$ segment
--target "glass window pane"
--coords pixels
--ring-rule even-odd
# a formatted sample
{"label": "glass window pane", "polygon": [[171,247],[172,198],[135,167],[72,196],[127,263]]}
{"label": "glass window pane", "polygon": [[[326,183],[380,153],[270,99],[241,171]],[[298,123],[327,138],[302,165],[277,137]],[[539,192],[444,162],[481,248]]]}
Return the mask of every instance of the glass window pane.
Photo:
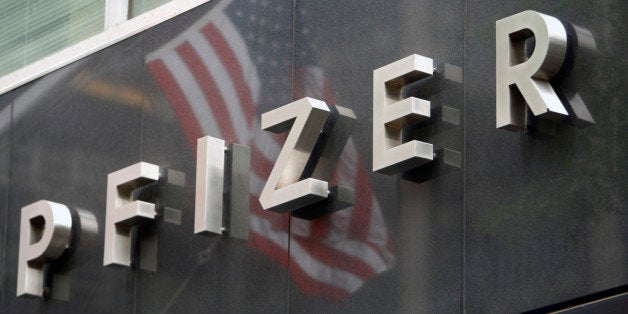
{"label": "glass window pane", "polygon": [[130,0],[130,8],[129,17],[132,18],[153,9],[170,1],[171,0]]}
{"label": "glass window pane", "polygon": [[4,56],[0,62],[0,75],[6,74],[17,69],[87,38],[100,32],[104,29],[104,1],[96,0],[67,0],[61,1],[31,0],[27,1],[19,0],[6,0],[1,3],[0,18],[0,53]]}

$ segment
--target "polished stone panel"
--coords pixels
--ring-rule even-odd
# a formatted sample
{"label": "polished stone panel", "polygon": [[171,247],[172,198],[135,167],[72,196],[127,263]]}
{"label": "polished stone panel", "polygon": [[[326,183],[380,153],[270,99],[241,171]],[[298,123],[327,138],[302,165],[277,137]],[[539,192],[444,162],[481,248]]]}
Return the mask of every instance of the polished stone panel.
{"label": "polished stone panel", "polygon": [[[9,92],[4,94],[0,98],[0,229],[0,266],[0,278],[4,278],[5,271],[4,260],[6,243],[5,241],[7,226],[7,219],[8,212],[7,208],[9,197],[10,165],[11,147],[11,116],[12,104],[14,97],[14,92]],[[0,282],[0,291],[5,288],[5,283],[3,279]],[[3,308],[3,294],[0,293],[0,308]]]}
{"label": "polished stone panel", "polygon": [[[435,150],[447,148],[462,152],[462,124],[447,128],[442,125],[442,117],[436,114],[443,105],[461,112],[463,107],[463,87],[460,78],[463,64],[464,7],[462,2],[416,1],[392,1],[380,2],[346,1],[341,5],[331,1],[315,2],[297,1],[295,78],[294,83],[295,98],[312,97],[324,100],[330,105],[342,106],[353,110],[357,117],[355,129],[336,167],[337,178],[331,183],[345,185],[355,191],[356,205],[312,221],[292,217],[291,236],[290,310],[297,312],[425,312],[460,312],[461,308],[463,223],[462,196],[462,173],[459,169],[437,175],[433,163],[407,172],[389,176],[372,172],[373,70],[413,54],[418,54],[432,59],[439,73],[403,88],[403,97],[413,96],[431,101],[433,119],[405,128],[403,137],[433,143]],[[458,68],[457,82],[451,80],[451,73]],[[445,80],[445,67],[450,77]]]}
{"label": "polished stone panel", "polygon": [[[212,1],[173,20],[164,23],[140,35],[146,52],[146,89],[143,116],[141,160],[160,165],[164,176],[152,198],[165,213],[149,229],[157,236],[158,246],[157,259],[151,262],[156,266],[156,272],[138,271],[136,301],[138,312],[218,312],[231,313],[254,312],[281,313],[287,309],[286,289],[288,277],[288,242],[289,216],[261,210],[258,198],[272,164],[277,144],[265,142],[273,140],[270,133],[260,130],[259,117],[263,112],[290,102],[292,63],[292,1],[269,2],[229,1]],[[227,145],[235,143],[251,147],[251,180],[250,208],[247,219],[249,225],[248,240],[221,235],[194,235],[194,219],[197,139],[207,135],[225,140]],[[179,214],[180,221],[167,219],[166,212]]]}
{"label": "polished stone panel", "polygon": [[[627,284],[628,280],[626,180],[626,37],[626,1],[439,1],[417,0],[365,1],[213,0],[130,38],[0,96],[0,312],[121,312],[195,312],[256,313],[311,312],[496,313],[548,309]],[[551,83],[571,105],[572,113],[590,112],[594,125],[578,120],[550,121],[529,116],[529,126],[521,133],[495,129],[495,21],[531,8],[564,21],[569,37],[567,60]],[[329,189],[345,199],[316,204],[294,215],[262,211],[258,198],[286,138],[260,129],[260,115],[304,97],[317,98],[340,111],[356,115],[353,132],[347,143],[327,138],[338,125],[329,120],[313,155],[324,151],[324,143],[341,152]],[[434,59],[434,75],[403,87],[400,98],[416,97],[431,101],[430,119],[403,129],[403,139],[433,143],[436,161],[403,173],[388,175],[372,172],[373,70],[414,54]],[[208,135],[251,147],[249,239],[217,235],[194,235],[196,164],[196,139]],[[20,208],[42,199],[63,203],[72,210],[77,227],[72,250],[51,266],[55,271],[51,300],[15,298]],[[107,174],[144,160],[160,167],[160,181],[135,190],[132,197],[156,204],[157,219],[132,228],[133,247],[148,254],[134,253],[132,267],[102,267]],[[353,198],[354,206],[329,213],[331,207]],[[315,168],[310,159],[306,172]]]}
{"label": "polished stone panel", "polygon": [[[3,311],[10,312],[44,311],[49,312],[87,311],[97,309],[120,312],[130,311],[133,306],[133,286],[135,274],[123,269],[115,269],[102,266],[102,250],[107,174],[136,162],[139,157],[141,123],[142,77],[142,50],[130,39],[63,68],[16,90],[12,115],[13,124],[11,157],[9,195],[6,230],[6,251],[4,264]],[[75,228],[74,241],[58,263],[51,263],[55,275],[52,279],[51,299],[47,301],[15,297],[16,273],[17,268],[20,208],[42,199],[61,203],[72,209]]]}
{"label": "polished stone panel", "polygon": [[[518,312],[538,308],[628,283],[626,240],[625,232],[627,227],[626,200],[625,115],[625,90],[617,85],[626,71],[624,59],[625,35],[619,31],[627,22],[613,17],[619,6],[627,7],[619,1],[604,3],[584,2],[535,2],[468,1],[467,89],[466,110],[467,119],[466,140],[465,207],[466,211],[465,290],[466,309],[471,312]],[[555,17],[579,30],[576,43],[571,32],[570,49],[575,50],[552,83],[569,99],[577,91],[595,120],[595,124],[580,128],[565,122],[534,121],[535,125],[522,132],[511,132],[495,129],[495,82],[494,21],[527,9],[532,9]]]}

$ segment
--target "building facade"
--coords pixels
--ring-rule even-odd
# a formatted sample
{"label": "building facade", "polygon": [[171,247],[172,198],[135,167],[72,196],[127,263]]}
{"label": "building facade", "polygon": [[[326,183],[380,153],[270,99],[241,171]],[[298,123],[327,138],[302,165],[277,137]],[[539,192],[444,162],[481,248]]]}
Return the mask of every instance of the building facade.
{"label": "building facade", "polygon": [[[0,95],[0,263],[0,313],[61,312],[362,312],[491,313],[563,310],[604,312],[626,308],[628,276],[626,124],[626,3],[622,1],[357,1],[213,0]],[[524,127],[514,132],[496,126],[496,21],[530,9],[558,19],[567,34],[564,60],[549,82],[569,113],[558,119],[546,119],[527,109]],[[299,180],[311,178],[330,146],[332,171],[325,175],[330,187],[341,186],[350,192],[349,202],[315,202],[302,213],[264,211],[259,199],[285,143],[291,141],[287,131],[273,136],[261,115],[306,97],[325,102],[333,116],[349,117],[346,130],[340,127],[342,119],[328,119],[311,152],[300,151],[303,137],[298,138],[294,156]],[[415,97],[429,101],[430,118],[400,128],[402,140],[432,143],[435,159],[422,165],[388,174],[373,171],[374,94],[386,87],[373,84],[373,71],[415,54],[432,59],[434,72],[398,88],[399,98]],[[196,139],[210,136],[250,148],[249,190],[244,196],[224,185],[225,204],[233,199],[247,201],[246,234],[195,235],[199,147]],[[41,200],[65,204],[73,218],[68,247],[57,259],[23,264],[43,271],[42,297],[17,296],[22,208]],[[156,217],[127,225],[131,266],[104,266],[109,174],[142,161],[159,167],[159,180],[130,190],[128,198],[155,204]],[[31,220],[31,246],[50,224]],[[522,40],[518,54],[533,55],[537,46],[533,40]],[[571,307],[605,299],[582,308]]]}

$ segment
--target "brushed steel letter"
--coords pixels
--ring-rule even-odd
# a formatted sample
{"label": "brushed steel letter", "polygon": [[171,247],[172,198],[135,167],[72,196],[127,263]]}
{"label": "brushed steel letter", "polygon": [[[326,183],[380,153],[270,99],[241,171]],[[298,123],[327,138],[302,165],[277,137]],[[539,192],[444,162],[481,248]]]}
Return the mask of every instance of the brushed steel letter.
{"label": "brushed steel letter", "polygon": [[155,204],[141,201],[133,201],[132,196],[133,190],[139,187],[158,180],[159,178],[159,166],[143,162],[141,162],[109,174],[107,184],[106,220],[105,231],[104,266],[115,265],[131,266],[131,236],[130,232],[131,226],[144,220],[154,219],[156,214],[155,209]]}
{"label": "brushed steel letter", "polygon": [[65,205],[44,200],[22,207],[20,233],[17,286],[17,296],[43,296],[44,264],[59,258],[70,244],[72,227],[72,218],[69,210]]}
{"label": "brushed steel letter", "polygon": [[214,137],[207,136],[197,139],[197,163],[195,207],[195,214],[194,233],[197,234],[207,232],[218,234],[222,234],[223,224],[223,192],[225,152],[225,141]]}
{"label": "brushed steel letter", "polygon": [[[194,234],[205,233],[221,234],[226,230],[230,236],[248,240],[248,234],[249,218],[248,220],[250,190],[249,185],[250,179],[250,148],[246,146],[231,144],[229,148],[225,147],[225,140],[206,136],[197,140],[197,166],[196,189]],[[223,193],[226,181],[228,190],[227,194]]]}
{"label": "brushed steel letter", "polygon": [[261,118],[261,129],[276,133],[280,133],[290,130],[289,134],[263,190],[258,199],[264,209],[277,212],[285,212],[303,207],[324,199],[328,197],[328,182],[312,178],[300,179],[330,112],[328,106],[322,101],[310,98],[304,98],[263,114]]}
{"label": "brushed steel letter", "polygon": [[402,129],[406,126],[430,118],[430,102],[425,100],[413,97],[402,99],[402,88],[406,85],[432,75],[433,71],[433,60],[429,58],[415,54],[375,70],[373,74],[373,170],[377,172],[390,175],[414,168],[433,160],[433,148],[432,144],[414,140],[404,143],[402,141]]}
{"label": "brushed steel letter", "polygon": [[[496,28],[496,127],[514,131],[524,128],[526,124],[526,103],[534,115],[546,118],[558,118],[567,116],[568,112],[561,102],[549,81],[558,71],[562,65],[565,57],[567,45],[567,33],[562,23],[556,18],[533,11],[525,11],[497,21]],[[535,37],[535,47],[531,56],[526,59],[525,46],[526,38]]]}

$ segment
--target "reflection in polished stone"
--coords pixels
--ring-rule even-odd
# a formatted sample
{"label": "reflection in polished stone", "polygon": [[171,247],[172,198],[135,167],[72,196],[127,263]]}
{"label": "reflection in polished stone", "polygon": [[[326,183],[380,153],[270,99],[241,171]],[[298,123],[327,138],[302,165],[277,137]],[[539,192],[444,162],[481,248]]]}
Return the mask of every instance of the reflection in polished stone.
{"label": "reflection in polished stone", "polygon": [[[330,145],[340,156],[336,166],[328,167],[331,175],[330,183],[340,185],[355,191],[355,205],[312,222],[293,218],[289,226],[285,216],[262,210],[257,200],[284,142],[281,136],[274,136],[259,130],[259,115],[297,98],[310,97],[323,100],[331,105],[337,104],[326,77],[318,63],[311,45],[300,47],[295,53],[308,58],[308,64],[296,69],[297,74],[293,87],[290,79],[293,70],[290,63],[293,31],[290,26],[292,7],[291,2],[269,4],[265,1],[253,2],[234,0],[217,2],[210,10],[178,35],[146,56],[146,66],[159,87],[187,140],[189,149],[194,152],[197,138],[207,135],[223,139],[229,143],[239,143],[251,147],[251,206],[248,219],[250,224],[249,245],[286,268],[290,265],[290,275],[296,286],[309,295],[320,295],[334,299],[346,299],[369,281],[392,267],[394,260],[391,240],[361,156],[354,139],[349,137],[346,145]],[[294,96],[290,97],[290,89],[294,89]],[[357,104],[347,104],[348,109]],[[351,264],[362,265],[356,269]],[[322,234],[316,230],[328,230]]]}
{"label": "reflection in polished stone", "polygon": [[462,104],[458,102],[452,102],[447,99],[442,99],[441,95],[461,93],[463,86],[463,73],[461,67],[444,62],[438,64],[433,77],[423,81],[419,81],[406,87],[403,92],[407,95],[419,95],[431,100],[430,118],[417,124],[404,129],[404,141],[414,139],[434,141],[434,156],[431,162],[409,170],[402,173],[402,179],[418,183],[428,181],[452,172],[459,171],[462,167],[462,146],[448,144],[453,143],[461,136],[461,127],[463,119],[461,111]]}
{"label": "reflection in polished stone", "polygon": [[79,208],[75,208],[76,213],[78,216],[78,218],[80,229],[78,237],[81,247],[85,246],[88,247],[93,247],[97,245],[98,237],[100,236],[99,232],[99,228],[97,219],[93,212],[89,210]]}
{"label": "reflection in polished stone", "polygon": [[77,274],[72,272],[75,267],[80,266],[79,262],[74,257],[75,253],[79,248],[84,250],[97,247],[100,235],[97,219],[93,211],[75,207],[69,207],[73,222],[72,239],[66,252],[58,259],[51,263],[45,265],[45,272],[44,282],[45,286],[44,293],[44,298],[47,299],[51,298],[56,300],[67,301],[71,300],[72,283],[76,284],[76,278]]}
{"label": "reflection in polished stone", "polygon": [[[595,120],[581,95],[578,90],[577,82],[583,77],[591,77],[599,58],[595,38],[591,31],[581,26],[570,24],[572,23],[563,22],[567,32],[567,50],[563,64],[561,68],[550,82],[569,114],[563,121],[579,128],[583,128],[595,124]],[[559,125],[560,121],[544,119],[536,117],[528,110],[528,124],[527,126],[528,132],[536,138],[545,139],[553,138],[560,129]],[[527,56],[531,55],[534,49],[534,39],[532,38],[527,42],[526,51]]]}

